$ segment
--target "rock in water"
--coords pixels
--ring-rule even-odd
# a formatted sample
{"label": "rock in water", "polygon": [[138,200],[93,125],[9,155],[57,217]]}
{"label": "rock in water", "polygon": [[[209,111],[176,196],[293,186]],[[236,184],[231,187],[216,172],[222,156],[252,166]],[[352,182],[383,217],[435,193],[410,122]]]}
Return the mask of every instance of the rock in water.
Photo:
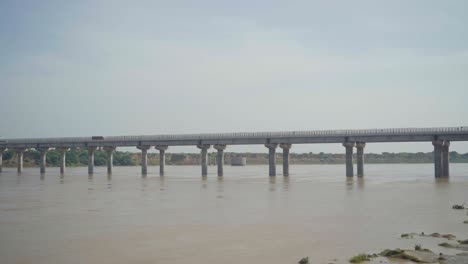
{"label": "rock in water", "polygon": [[439,255],[435,254],[431,252],[424,251],[406,250],[404,251],[403,252],[402,257],[416,262],[425,263],[437,263],[439,260]]}
{"label": "rock in water", "polygon": [[448,239],[448,240],[452,240],[456,238],[457,237],[451,234],[444,234],[446,235],[442,235],[442,237]]}
{"label": "rock in water", "polygon": [[440,261],[441,264],[467,264],[468,262],[468,253],[462,253],[453,256],[445,255],[443,255],[441,260]]}
{"label": "rock in water", "polygon": [[305,257],[303,258],[297,263],[302,264],[309,264],[310,262],[309,261],[309,257]]}

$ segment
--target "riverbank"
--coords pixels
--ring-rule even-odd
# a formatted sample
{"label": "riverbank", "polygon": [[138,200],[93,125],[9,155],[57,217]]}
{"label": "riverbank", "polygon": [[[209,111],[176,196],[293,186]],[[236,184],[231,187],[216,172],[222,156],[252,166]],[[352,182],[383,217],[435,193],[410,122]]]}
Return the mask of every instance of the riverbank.
{"label": "riverbank", "polygon": [[[433,162],[433,156],[432,152],[404,153],[392,153],[384,152],[379,154],[373,153],[369,153],[365,154],[365,160],[366,164],[388,164],[407,163],[412,164]],[[322,153],[290,153],[290,164],[345,164],[345,153]],[[166,153],[166,165],[196,165],[200,164],[200,153]],[[268,153],[239,153],[225,152],[225,163],[230,164],[232,157],[245,157],[247,160],[247,165],[261,165],[268,164]],[[113,161],[115,166],[139,166],[142,155],[138,152],[129,152],[115,151]],[[68,167],[87,166],[88,156],[86,149],[73,149],[67,152],[66,164]],[[24,157],[24,167],[35,167],[39,166],[40,160],[40,153],[32,149],[25,152]],[[16,153],[12,150],[7,150],[3,155],[3,165],[6,167],[16,167]],[[468,163],[468,153],[462,154],[455,152],[450,152],[449,158],[452,163]],[[47,156],[47,164],[52,167],[59,166],[59,153],[54,150],[50,150]],[[106,164],[106,155],[104,151],[98,150],[95,154],[95,166],[103,166]],[[148,165],[159,165],[159,154],[155,153],[148,153]],[[210,164],[214,164],[216,159],[216,152],[210,152],[208,158]],[[277,161],[281,162],[282,158],[282,154],[277,152]]]}

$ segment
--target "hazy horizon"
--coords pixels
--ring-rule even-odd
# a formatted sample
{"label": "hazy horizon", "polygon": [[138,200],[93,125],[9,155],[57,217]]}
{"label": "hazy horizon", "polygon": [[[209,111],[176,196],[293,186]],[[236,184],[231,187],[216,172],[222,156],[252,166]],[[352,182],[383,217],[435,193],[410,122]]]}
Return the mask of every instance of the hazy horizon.
{"label": "hazy horizon", "polygon": [[[468,120],[468,32],[467,1],[365,1],[341,2],[297,1],[290,3],[263,1],[241,1],[231,2],[207,1],[188,2],[140,1],[136,2],[118,1],[7,1],[0,2],[0,101],[2,105],[1,138],[93,136],[238,132],[419,127],[468,126]],[[366,152],[427,152],[432,150],[432,143],[375,143],[367,145]],[[292,151],[342,153],[345,149],[339,144],[320,145],[294,145]],[[264,146],[229,146],[226,151],[266,152]],[[468,142],[452,142],[451,150],[468,153]],[[171,149],[196,152],[196,147],[179,147]]]}

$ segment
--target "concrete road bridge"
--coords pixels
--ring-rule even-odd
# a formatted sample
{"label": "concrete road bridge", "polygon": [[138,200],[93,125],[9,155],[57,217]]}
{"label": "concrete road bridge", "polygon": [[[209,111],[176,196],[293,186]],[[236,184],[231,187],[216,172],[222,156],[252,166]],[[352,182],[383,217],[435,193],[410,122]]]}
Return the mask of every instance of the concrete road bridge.
{"label": "concrete road bridge", "polygon": [[147,174],[147,151],[154,146],[160,152],[160,174],[164,175],[165,163],[165,151],[171,146],[197,146],[201,152],[201,167],[202,175],[206,177],[208,170],[207,150],[212,146],[217,150],[217,176],[223,176],[224,151],[228,145],[247,145],[260,144],[268,148],[269,156],[269,176],[276,176],[276,150],[278,146],[282,149],[283,161],[283,176],[289,176],[289,154],[292,144],[337,143],[344,145],[346,156],[346,177],[354,177],[353,151],[356,147],[357,176],[364,176],[364,148],[367,143],[388,142],[425,142],[432,143],[434,150],[434,171],[435,177],[449,177],[449,147],[451,141],[468,141],[468,127],[435,127],[433,128],[398,128],[376,129],[326,130],[279,132],[251,132],[229,133],[162,135],[73,137],[48,138],[0,139],[0,173],[2,168],[1,158],[3,153],[6,149],[14,149],[17,154],[17,170],[21,173],[23,169],[23,153],[30,148],[37,149],[41,154],[40,172],[45,174],[46,166],[46,156],[48,151],[53,148],[60,152],[60,172],[65,173],[65,166],[66,152],[71,148],[86,148],[88,152],[88,171],[91,175],[94,171],[94,153],[99,147],[107,152],[107,172],[112,174],[112,167],[113,153],[117,147],[135,147],[142,151],[141,160],[142,174]]}

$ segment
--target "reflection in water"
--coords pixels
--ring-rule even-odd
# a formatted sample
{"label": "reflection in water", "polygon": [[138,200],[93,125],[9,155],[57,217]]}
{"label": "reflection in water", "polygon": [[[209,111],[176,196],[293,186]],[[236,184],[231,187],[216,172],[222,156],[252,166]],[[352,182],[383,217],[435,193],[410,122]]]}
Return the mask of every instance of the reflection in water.
{"label": "reflection in water", "polygon": [[269,179],[269,191],[275,191],[276,189],[276,177],[274,176],[270,176]]}
{"label": "reflection in water", "polygon": [[364,189],[364,185],[365,181],[364,177],[357,177],[357,183],[358,189]]}
{"label": "reflection in water", "polygon": [[354,177],[346,177],[346,183],[345,181],[346,187],[346,189],[349,190],[353,189],[354,181]]}
{"label": "reflection in water", "polygon": [[218,176],[217,179],[217,191],[221,193],[223,193],[224,189],[224,183],[223,185],[224,178],[222,176]]}
{"label": "reflection in water", "polygon": [[436,186],[439,185],[441,185],[442,186],[450,183],[449,177],[441,177],[439,178],[434,178],[435,180]]}
{"label": "reflection in water", "polygon": [[140,179],[141,173],[133,167],[116,167],[111,180],[105,171],[99,171],[86,180],[87,168],[70,168],[68,175],[58,177],[58,173],[47,174],[45,180],[39,178],[39,169],[26,168],[21,177],[16,177],[16,171],[4,172],[0,177],[0,254],[3,263],[168,263],[177,264],[222,262],[227,264],[256,262],[273,264],[294,263],[302,256],[314,255],[314,263],[330,263],[330,259],[337,258],[336,264],[347,264],[349,257],[363,251],[376,252],[388,248],[413,248],[415,244],[423,242],[425,247],[441,253],[438,240],[400,239],[400,232],[448,232],[463,238],[468,237],[468,232],[463,221],[468,219],[465,212],[452,212],[448,204],[468,201],[468,164],[456,164],[452,178],[433,179],[432,164],[410,165],[377,165],[369,164],[369,177],[344,177],[343,165],[311,166],[296,166],[294,176],[280,178],[266,176],[267,166],[227,167],[225,178],[211,174],[201,179],[196,166],[171,167],[175,172],[161,177],[151,174],[145,179]]}
{"label": "reflection in water", "polygon": [[290,177],[283,177],[283,191],[289,191],[289,181]]}
{"label": "reflection in water", "polygon": [[346,177],[346,188],[347,190],[358,189],[364,189],[365,185],[365,178],[363,177]]}
{"label": "reflection in water", "polygon": [[207,187],[207,176],[202,176],[202,189],[206,189]]}
{"label": "reflection in water", "polygon": [[148,187],[148,179],[146,176],[145,178],[141,178],[141,191],[146,191]]}
{"label": "reflection in water", "polygon": [[45,179],[45,173],[40,173],[40,179],[43,180]]}
{"label": "reflection in water", "polygon": [[62,174],[59,175],[59,180],[60,184],[64,184],[64,175]]}
{"label": "reflection in water", "polygon": [[160,190],[165,190],[165,176],[162,175],[159,177],[160,181]]}

